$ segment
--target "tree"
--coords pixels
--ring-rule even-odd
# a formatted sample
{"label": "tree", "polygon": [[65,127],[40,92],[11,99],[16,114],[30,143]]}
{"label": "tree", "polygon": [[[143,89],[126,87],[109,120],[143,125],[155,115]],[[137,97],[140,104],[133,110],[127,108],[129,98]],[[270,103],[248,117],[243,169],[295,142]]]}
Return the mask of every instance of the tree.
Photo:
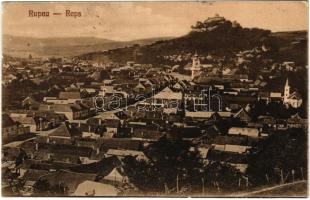
{"label": "tree", "polygon": [[134,159],[127,158],[125,161],[125,170],[128,172],[130,180],[142,190],[150,192],[148,191],[164,192],[165,188],[169,190],[176,191],[178,186],[179,189],[185,186],[190,185],[194,186],[198,183],[200,186],[203,165],[201,161],[199,153],[196,148],[193,147],[191,143],[180,139],[172,140],[164,137],[149,145],[145,153],[149,157],[150,161],[138,161]]}
{"label": "tree", "polygon": [[127,157],[123,160],[124,164],[124,169],[129,178],[130,181],[142,191],[151,192],[159,192],[163,193],[169,191],[169,193],[175,193],[179,191],[178,195],[185,191],[200,193],[203,191],[203,187],[214,192],[215,191],[236,191],[237,188],[244,189],[239,186],[239,180],[242,180],[242,173],[231,165],[218,162],[212,162],[207,165],[204,164],[197,150],[193,144],[189,142],[181,140],[173,140],[163,137],[159,141],[155,142],[148,147],[145,153],[149,157],[150,161],[138,160],[132,157]]}
{"label": "tree", "polygon": [[[297,171],[296,172],[295,179],[300,178],[307,172],[305,171],[301,172],[301,169],[307,170],[307,140],[306,133],[301,129],[291,129],[283,131],[278,131],[270,136],[269,138],[263,141],[258,144],[258,151],[250,154],[249,159],[249,163],[247,171],[249,178],[250,182],[254,183],[257,185],[263,185],[267,183],[279,183],[281,178],[280,171],[285,176],[293,170]],[[268,181],[266,176],[268,176]]]}
{"label": "tree", "polygon": [[38,179],[34,185],[34,193],[37,195],[43,195],[47,196],[50,188],[50,186],[49,182],[45,179],[39,179],[39,181]]}
{"label": "tree", "polygon": [[50,195],[57,196],[64,196],[67,194],[68,188],[63,182],[58,183],[60,184],[55,185],[51,185],[48,181],[49,180],[43,179],[38,179],[34,185],[34,194],[40,196],[52,196]]}
{"label": "tree", "polygon": [[243,179],[242,178],[242,175],[240,171],[228,164],[223,164],[219,162],[212,162],[207,165],[205,172],[205,183],[209,186],[207,187],[212,187],[217,190],[218,189],[221,191],[233,191],[235,192],[238,188],[239,184],[239,180]]}
{"label": "tree", "polygon": [[107,70],[101,70],[100,73],[100,80],[105,80],[110,78],[109,73]]}

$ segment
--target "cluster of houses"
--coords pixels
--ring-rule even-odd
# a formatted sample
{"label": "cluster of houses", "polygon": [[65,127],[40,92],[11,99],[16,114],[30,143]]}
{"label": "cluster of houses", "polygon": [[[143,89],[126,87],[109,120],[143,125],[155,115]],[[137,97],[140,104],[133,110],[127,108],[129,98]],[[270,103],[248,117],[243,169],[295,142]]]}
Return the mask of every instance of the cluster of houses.
{"label": "cluster of houses", "polygon": [[[18,190],[23,196],[32,195],[37,182],[47,181],[51,187],[63,187],[69,195],[90,196],[102,195],[113,196],[137,190],[127,177],[122,167],[122,159],[128,156],[141,160],[149,161],[145,151],[148,145],[163,137],[179,138],[192,141],[199,150],[201,157],[205,163],[216,161],[227,163],[244,173],[247,167],[247,157],[248,153],[255,150],[257,142],[266,138],[275,130],[284,130],[290,128],[302,128],[307,129],[307,120],[302,118],[297,114],[288,119],[276,119],[270,116],[259,116],[257,120],[253,120],[251,114],[251,104],[260,99],[271,101],[279,101],[296,108],[302,106],[302,99],[296,92],[292,92],[288,81],[283,85],[284,89],[280,92],[269,91],[267,96],[260,91],[267,85],[265,78],[250,80],[246,74],[235,74],[233,69],[224,69],[223,77],[210,84],[202,84],[198,79],[205,73],[217,73],[211,64],[201,64],[197,53],[188,69],[192,72],[188,79],[181,79],[176,73],[168,72],[163,72],[160,68],[129,62],[118,68],[113,65],[100,65],[90,67],[89,63],[81,63],[75,66],[68,64],[61,67],[53,65],[46,69],[56,74],[57,78],[63,78],[67,81],[50,86],[45,96],[40,100],[36,99],[30,95],[21,102],[27,109],[8,110],[2,116],[2,138],[5,142],[2,153],[3,191]],[[35,133],[24,140],[14,138],[20,135],[24,136],[31,133]],[[93,81],[83,81],[83,78],[91,79]],[[77,80],[76,76],[84,77]],[[227,127],[223,128],[223,122]],[[12,143],[12,139],[18,141]]]}

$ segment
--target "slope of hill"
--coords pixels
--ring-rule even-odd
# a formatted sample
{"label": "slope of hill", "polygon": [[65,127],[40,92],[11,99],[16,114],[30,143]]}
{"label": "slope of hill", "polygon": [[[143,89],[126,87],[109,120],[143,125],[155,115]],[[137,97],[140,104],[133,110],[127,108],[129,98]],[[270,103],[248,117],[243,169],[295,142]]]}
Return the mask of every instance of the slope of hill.
{"label": "slope of hill", "polygon": [[270,46],[272,46],[275,51],[274,59],[284,61],[293,61],[298,65],[306,65],[307,63],[307,41],[308,43],[307,35],[307,31],[293,31],[291,32],[277,32],[270,34],[269,41]]}
{"label": "slope of hill", "polygon": [[153,38],[122,42],[123,41],[115,41],[101,38],[91,37],[82,37],[60,38],[44,38],[22,37],[18,36],[4,35],[3,38],[3,53],[7,55],[19,57],[28,57],[30,53],[33,56],[48,57],[53,56],[57,57],[62,56],[74,56],[91,52],[102,51],[129,46],[131,46],[135,44],[144,45],[150,44],[154,42],[164,38]]}
{"label": "slope of hill", "polygon": [[139,47],[133,47],[122,49],[117,49],[106,52],[102,54],[97,53],[84,55],[80,58],[91,59],[100,59],[100,56],[104,61],[107,57],[113,61],[121,55],[122,61],[127,60],[137,60],[144,63],[160,63],[156,57],[163,55],[169,55],[185,53],[192,53],[196,50],[199,54],[214,53],[220,55],[228,55],[233,52],[252,48],[263,43],[272,31],[255,28],[251,29],[241,27],[238,23],[229,21],[222,17],[215,17],[213,18],[209,18],[203,22],[199,22],[194,26],[192,26],[192,31],[186,35],[178,38],[167,40],[158,41],[152,44]]}

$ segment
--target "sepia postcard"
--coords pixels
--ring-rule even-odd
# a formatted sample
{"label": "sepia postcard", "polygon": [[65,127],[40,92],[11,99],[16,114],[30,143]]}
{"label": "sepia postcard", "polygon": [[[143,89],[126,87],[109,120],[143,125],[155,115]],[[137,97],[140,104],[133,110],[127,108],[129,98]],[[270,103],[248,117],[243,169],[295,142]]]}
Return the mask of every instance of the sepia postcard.
{"label": "sepia postcard", "polygon": [[308,197],[308,3],[304,1],[256,1],[154,2],[2,2],[2,78],[1,185],[2,196],[26,197]]}

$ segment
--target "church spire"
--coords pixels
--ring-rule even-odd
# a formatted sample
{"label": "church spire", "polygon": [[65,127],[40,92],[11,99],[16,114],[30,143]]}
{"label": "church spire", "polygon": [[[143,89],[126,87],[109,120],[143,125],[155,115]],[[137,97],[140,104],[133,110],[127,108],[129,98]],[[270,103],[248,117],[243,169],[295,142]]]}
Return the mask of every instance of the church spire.
{"label": "church spire", "polygon": [[286,80],[286,84],[285,85],[286,87],[289,86],[288,77]]}
{"label": "church spire", "polygon": [[194,57],[198,57],[198,54],[196,49],[195,52]]}
{"label": "church spire", "polygon": [[288,79],[287,77],[286,82],[284,89],[284,103],[287,103],[289,100],[290,92],[290,88],[288,80]]}

